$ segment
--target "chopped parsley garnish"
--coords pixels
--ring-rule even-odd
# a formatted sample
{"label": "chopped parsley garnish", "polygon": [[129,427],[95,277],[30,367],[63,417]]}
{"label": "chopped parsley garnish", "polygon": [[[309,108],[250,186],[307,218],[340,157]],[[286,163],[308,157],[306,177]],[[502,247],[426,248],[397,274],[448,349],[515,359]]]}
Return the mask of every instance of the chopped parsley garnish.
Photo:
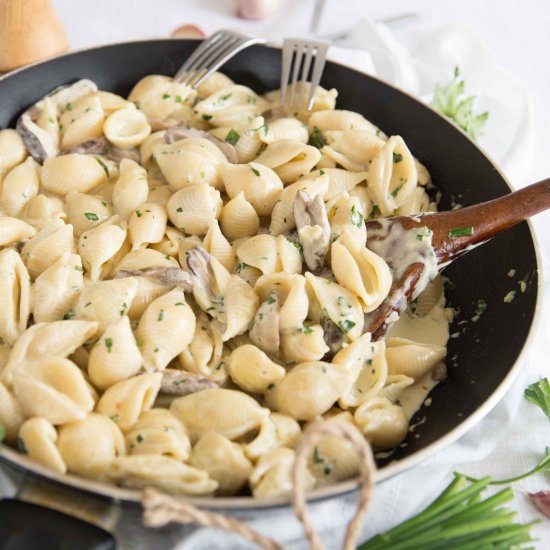
{"label": "chopped parsley garnish", "polygon": [[159,310],[158,321],[162,321],[164,318],[165,313],[164,309]]}
{"label": "chopped parsley garnish", "polygon": [[69,320],[74,317],[75,317],[76,314],[75,313],[73,310],[71,310],[63,316],[63,320]]}
{"label": "chopped parsley garnish", "polygon": [[232,95],[231,93],[227,93],[229,94],[224,94],[224,95],[219,97],[218,101],[223,102],[227,101]]}
{"label": "chopped parsley garnish", "polygon": [[72,111],[73,107],[72,102],[71,104],[70,102],[66,104],[66,110],[71,111]]}
{"label": "chopped parsley garnish", "polygon": [[352,321],[348,320],[342,320],[344,321],[339,321],[338,324],[344,332],[348,333],[351,330],[355,327],[356,323]]}
{"label": "chopped parsley garnish", "polygon": [[117,414],[113,415],[110,418],[113,422],[118,423],[119,419],[119,415],[115,415]]}
{"label": "chopped parsley garnish", "polygon": [[260,176],[260,172],[256,169],[254,167],[250,167],[253,173],[258,177]]}
{"label": "chopped parsley garnish", "polygon": [[136,339],[136,346],[138,347],[142,347],[144,343],[143,339]]}
{"label": "chopped parsley garnish", "polygon": [[350,216],[350,217],[352,224],[359,228],[362,226],[364,218],[363,214],[357,209],[355,205],[352,205]]}
{"label": "chopped parsley garnish", "polygon": [[178,207],[176,210],[176,211],[181,213],[182,211],[183,213],[183,209],[182,207]]}
{"label": "chopped parsley garnish", "polygon": [[268,296],[267,301],[268,304],[272,304],[276,302],[277,302],[277,296],[275,291],[273,289]]}
{"label": "chopped parsley garnish", "polygon": [[475,311],[475,315],[477,316],[482,315],[485,311],[487,307],[487,303],[483,299],[479,299],[477,303],[477,306]]}
{"label": "chopped parsley garnish", "polygon": [[142,216],[142,212],[140,210],[136,210],[135,212],[138,218]]}
{"label": "chopped parsley garnish", "polygon": [[323,147],[325,144],[323,137],[319,128],[315,126],[313,129],[312,133],[309,140],[309,144],[319,149]]}
{"label": "chopped parsley garnish", "polygon": [[480,114],[474,114],[473,107],[475,96],[465,96],[465,81],[460,78],[460,72],[457,66],[454,72],[454,78],[447,86],[443,87],[437,84],[434,91],[433,106],[444,115],[453,121],[466,132],[476,141],[481,134],[481,131],[485,125],[489,115],[488,111]]}
{"label": "chopped parsley garnish", "polygon": [[317,446],[315,446],[313,452],[312,459],[314,464],[320,464],[324,463],[325,460],[324,459],[320,454]]}
{"label": "chopped parsley garnish", "polygon": [[393,163],[396,164],[402,161],[403,159],[403,157],[401,153],[395,153],[394,151],[393,156]]}
{"label": "chopped parsley garnish", "polygon": [[98,221],[99,219],[98,215],[96,213],[90,212],[83,213],[87,219],[91,221]]}
{"label": "chopped parsley garnish", "polygon": [[403,185],[404,184],[402,184],[397,187],[391,192],[391,195],[395,198],[401,189]]}
{"label": "chopped parsley garnish", "polygon": [[428,228],[427,227],[423,227],[416,235],[416,240],[422,241],[424,238],[428,238],[432,235],[432,231]]}
{"label": "chopped parsley garnish", "polygon": [[144,440],[144,436],[141,434],[137,434],[136,439],[136,440],[138,443],[142,443]]}
{"label": "chopped parsley garnish", "polygon": [[107,177],[109,177],[109,171],[105,163],[98,157],[94,157],[98,163],[103,169]]}
{"label": "chopped parsley garnish", "polygon": [[234,129],[230,129],[230,130],[224,140],[234,146],[239,140],[240,139],[240,135]]}
{"label": "chopped parsley garnish", "polygon": [[22,454],[28,454],[28,451],[25,444],[24,440],[20,437],[18,437],[16,441],[16,444],[18,452]]}
{"label": "chopped parsley garnish", "polygon": [[173,305],[177,306],[185,306],[185,303],[181,302],[178,302]]}
{"label": "chopped parsley garnish", "polygon": [[545,377],[527,387],[524,392],[524,397],[529,401],[539,407],[547,416],[550,420],[550,384],[547,377]]}
{"label": "chopped parsley garnish", "polygon": [[320,169],[320,175],[324,175],[325,173],[326,172],[322,169]]}
{"label": "chopped parsley garnish", "polygon": [[211,119],[212,119],[212,115],[204,114],[202,116],[203,120],[207,121]]}
{"label": "chopped parsley garnish", "polygon": [[156,347],[153,349],[154,353],[156,353],[160,350],[158,349],[160,348]]}
{"label": "chopped parsley garnish", "polygon": [[309,335],[313,333],[313,329],[309,326],[304,326],[301,330],[303,334]]}
{"label": "chopped parsley garnish", "polygon": [[48,122],[51,124],[55,124],[56,121],[55,120],[53,117],[48,117]]}
{"label": "chopped parsley garnish", "polygon": [[457,238],[457,237],[473,235],[474,233],[474,227],[470,226],[470,227],[455,228],[451,230],[447,233],[450,238]]}
{"label": "chopped parsley garnish", "polygon": [[175,102],[177,103],[181,103],[183,101],[181,96],[180,95],[176,95],[175,98]]}
{"label": "chopped parsley garnish", "polygon": [[376,215],[380,215],[381,212],[380,211],[377,205],[373,203],[369,215],[369,219],[373,219]]}
{"label": "chopped parsley garnish", "polygon": [[329,475],[332,471],[333,470],[332,465],[331,465],[327,463],[324,465],[323,472],[325,475]]}
{"label": "chopped parsley garnish", "polygon": [[80,266],[76,265],[75,268],[75,270],[82,272],[84,271],[82,266]]}
{"label": "chopped parsley garnish", "polygon": [[268,390],[273,390],[275,388],[275,384],[274,383],[270,383],[267,387]]}
{"label": "chopped parsley garnish", "polygon": [[111,353],[113,345],[113,340],[110,338],[105,338],[104,341],[106,347],[108,351],[108,353]]}
{"label": "chopped parsley garnish", "polygon": [[6,428],[2,425],[0,425],[0,444],[1,444],[5,437]]}
{"label": "chopped parsley garnish", "polygon": [[170,94],[164,93],[162,97],[165,100],[170,98],[171,97]]}
{"label": "chopped parsley garnish", "polygon": [[121,309],[119,312],[121,317],[125,314],[127,307],[128,307],[126,302],[123,302]]}

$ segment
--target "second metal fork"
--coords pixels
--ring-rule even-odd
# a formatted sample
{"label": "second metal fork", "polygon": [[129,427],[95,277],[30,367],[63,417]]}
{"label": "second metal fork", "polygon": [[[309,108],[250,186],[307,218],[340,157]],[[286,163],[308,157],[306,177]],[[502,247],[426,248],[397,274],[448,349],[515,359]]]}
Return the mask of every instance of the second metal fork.
{"label": "second metal fork", "polygon": [[[285,39],[283,45],[280,92],[280,104],[293,107],[298,82],[300,82],[300,88],[298,94],[297,108],[301,110],[304,94],[306,80],[310,82],[310,89],[306,106],[306,110],[311,110],[317,86],[319,85],[326,60],[327,53],[330,43],[325,41],[315,40]],[[292,70],[292,76],[290,82],[288,81]],[[288,95],[286,94],[290,84],[290,89]],[[310,69],[313,61],[313,69]],[[311,70],[311,78],[309,78]]]}
{"label": "second metal fork", "polygon": [[252,37],[237,32],[222,29],[216,32],[202,42],[186,61],[176,74],[174,79],[195,88],[223,64],[239,52],[244,49],[254,44],[265,43],[265,39]]}

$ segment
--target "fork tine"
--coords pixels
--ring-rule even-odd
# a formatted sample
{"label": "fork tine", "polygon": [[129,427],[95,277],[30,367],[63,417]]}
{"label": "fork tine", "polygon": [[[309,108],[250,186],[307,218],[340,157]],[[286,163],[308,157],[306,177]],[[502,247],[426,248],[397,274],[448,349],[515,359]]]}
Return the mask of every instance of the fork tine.
{"label": "fork tine", "polygon": [[[183,67],[178,72],[179,75],[181,72],[180,80],[187,80],[188,75],[205,66],[204,60],[208,58],[213,54],[216,54],[221,51],[228,42],[232,40],[232,37],[228,36],[220,36],[218,39],[207,44],[199,53],[192,62],[188,64],[184,72]],[[198,52],[198,50],[194,53]]]}
{"label": "fork tine", "polygon": [[327,52],[330,44],[323,42],[316,43],[317,50],[315,58],[311,80],[311,86],[307,106],[307,111],[311,110],[316,89],[320,82],[326,61]]}
{"label": "fork tine", "polygon": [[286,93],[288,84],[294,51],[294,46],[290,40],[285,39],[283,45],[282,62],[281,71],[280,94],[280,104],[284,106],[286,98]]}
{"label": "fork tine", "polygon": [[307,50],[302,70],[302,75],[298,101],[297,103],[299,111],[302,107],[303,100],[305,85],[309,75],[311,63],[313,55],[314,47],[310,44],[306,44]]}
{"label": "fork tine", "polygon": [[205,49],[204,54],[184,76],[183,76],[182,81],[191,87],[199,75],[202,75],[205,70],[208,70],[212,63],[224,58],[225,54],[232,49],[237,41],[237,37],[228,37],[220,40],[211,48]]}
{"label": "fork tine", "polygon": [[290,90],[289,99],[287,104],[291,107],[293,106],[296,87],[299,71],[302,64],[303,54],[303,43],[297,42],[295,51],[293,71],[292,74],[292,80]]}
{"label": "fork tine", "polygon": [[215,33],[208,38],[203,41],[193,52],[187,59],[180,69],[179,69],[174,78],[178,80],[178,76],[183,74],[187,72],[191,67],[199,56],[201,56],[205,48],[209,47],[211,44],[215,44],[224,34],[224,30],[220,30]]}

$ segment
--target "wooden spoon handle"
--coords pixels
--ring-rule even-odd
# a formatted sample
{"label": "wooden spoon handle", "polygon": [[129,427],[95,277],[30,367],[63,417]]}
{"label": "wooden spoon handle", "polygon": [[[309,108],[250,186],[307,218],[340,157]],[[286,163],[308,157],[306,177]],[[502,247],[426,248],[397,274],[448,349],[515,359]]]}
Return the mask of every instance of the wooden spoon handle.
{"label": "wooden spoon handle", "polygon": [[[420,220],[419,225],[427,225],[433,232],[432,243],[440,264],[448,261],[471,246],[485,241],[508,228],[538,213],[550,208],[550,177],[517,191],[487,202],[456,210],[423,216]],[[460,235],[462,228],[466,234]],[[471,227],[472,234],[468,234]]]}

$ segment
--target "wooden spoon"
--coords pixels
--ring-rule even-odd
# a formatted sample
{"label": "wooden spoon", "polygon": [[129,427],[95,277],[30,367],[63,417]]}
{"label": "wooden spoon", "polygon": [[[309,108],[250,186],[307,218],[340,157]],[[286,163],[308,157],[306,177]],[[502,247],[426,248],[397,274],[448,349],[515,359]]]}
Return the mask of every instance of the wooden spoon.
{"label": "wooden spoon", "polygon": [[[496,199],[461,209],[413,217],[400,216],[385,220],[389,228],[396,224],[406,231],[426,227],[432,231],[432,245],[440,272],[456,258],[476,245],[487,241],[497,234],[540,212],[550,208],[550,177],[517,191]],[[424,262],[411,262],[396,281],[394,280],[390,291],[384,302],[375,310],[365,315],[364,332],[371,332],[373,340],[381,339],[391,324],[386,321],[394,313],[401,314],[412,300],[416,286],[425,266]],[[367,238],[367,246],[383,239],[375,234],[383,227],[379,220],[366,221],[367,233],[372,231],[374,235]],[[383,259],[392,263],[389,255]],[[380,249],[376,245],[376,251],[380,254]]]}

